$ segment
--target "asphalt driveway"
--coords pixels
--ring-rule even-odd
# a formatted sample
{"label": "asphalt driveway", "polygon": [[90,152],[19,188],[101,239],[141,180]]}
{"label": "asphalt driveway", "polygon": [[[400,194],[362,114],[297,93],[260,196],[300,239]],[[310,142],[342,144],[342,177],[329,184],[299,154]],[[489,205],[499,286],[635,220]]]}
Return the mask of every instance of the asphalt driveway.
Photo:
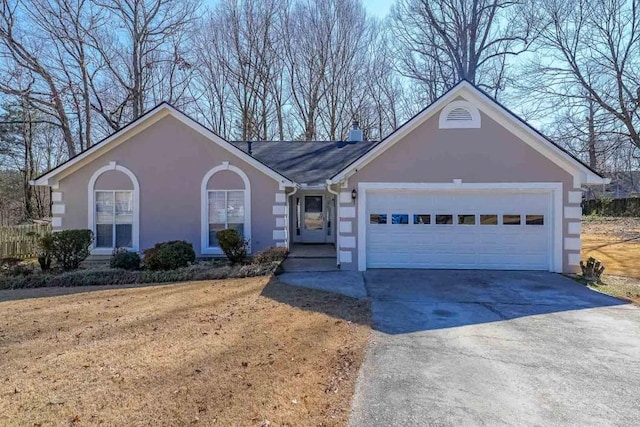
{"label": "asphalt driveway", "polygon": [[350,426],[499,425],[640,425],[640,309],[616,299],[591,291],[569,279],[556,274],[532,272],[373,270],[365,273],[366,288],[371,298],[375,333],[359,376]]}

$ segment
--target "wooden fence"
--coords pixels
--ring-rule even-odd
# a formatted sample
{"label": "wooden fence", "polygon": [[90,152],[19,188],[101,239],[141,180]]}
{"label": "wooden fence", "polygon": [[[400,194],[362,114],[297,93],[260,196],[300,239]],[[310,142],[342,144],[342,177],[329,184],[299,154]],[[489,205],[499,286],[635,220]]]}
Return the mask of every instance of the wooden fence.
{"label": "wooden fence", "polygon": [[0,227],[0,259],[5,258],[29,258],[37,256],[38,248],[38,240],[39,236],[51,231],[51,226],[44,224],[31,224],[27,225],[23,225],[7,227]]}

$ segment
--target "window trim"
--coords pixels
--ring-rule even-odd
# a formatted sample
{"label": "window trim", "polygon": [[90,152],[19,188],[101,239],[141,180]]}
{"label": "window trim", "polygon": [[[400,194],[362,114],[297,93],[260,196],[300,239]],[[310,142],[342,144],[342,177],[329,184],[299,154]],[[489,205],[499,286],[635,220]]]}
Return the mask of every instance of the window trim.
{"label": "window trim", "polygon": [[[209,247],[209,240],[208,203],[208,195],[209,191],[244,191],[244,208],[245,212],[244,221],[244,238],[249,242],[248,247],[248,252],[250,255],[252,246],[251,239],[251,190],[249,178],[244,171],[237,167],[229,164],[229,162],[223,162],[222,164],[211,169],[204,176],[201,183],[201,236],[200,253],[204,255],[223,255],[222,250],[218,247]],[[245,189],[236,189],[208,188],[208,183],[215,174],[222,171],[230,171],[235,173],[240,176],[244,184]]]}
{"label": "window trim", "polygon": [[[88,224],[87,228],[94,233],[96,232],[95,209],[95,191],[113,191],[111,190],[95,190],[95,184],[100,176],[106,172],[114,170],[121,172],[128,176],[132,183],[134,189],[122,190],[112,190],[115,191],[133,191],[133,208],[132,231],[132,247],[126,249],[137,252],[140,250],[139,242],[140,218],[140,201],[139,203],[140,188],[138,180],[134,173],[130,169],[118,164],[114,161],[110,161],[108,165],[102,167],[95,171],[91,177],[88,186]],[[113,248],[95,248],[95,238],[90,247],[90,253],[93,255],[109,255],[113,252]]]}

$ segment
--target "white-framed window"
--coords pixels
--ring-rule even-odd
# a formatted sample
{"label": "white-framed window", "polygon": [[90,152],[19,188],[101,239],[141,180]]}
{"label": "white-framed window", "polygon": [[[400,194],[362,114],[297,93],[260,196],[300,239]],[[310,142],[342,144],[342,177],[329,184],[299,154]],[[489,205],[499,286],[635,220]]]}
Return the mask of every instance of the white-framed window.
{"label": "white-framed window", "polygon": [[[215,234],[222,229],[231,228],[238,230],[249,244],[247,249],[251,254],[251,190],[249,178],[241,169],[226,162],[211,169],[204,176],[201,182],[201,237],[200,254],[222,255],[222,251],[216,240]],[[215,174],[224,171],[229,171],[238,175],[243,180],[244,188],[232,187],[234,189],[225,188],[224,184],[217,186]]]}
{"label": "white-framed window", "polygon": [[207,190],[208,210],[208,248],[214,248],[219,247],[216,236],[217,231],[227,229],[235,229],[240,235],[245,236],[245,224],[246,220],[245,201],[245,190]]}
{"label": "white-framed window", "polygon": [[102,249],[125,248],[130,249],[134,249],[133,234],[134,210],[134,200],[133,191],[129,190],[124,191],[116,190],[95,190],[95,196],[94,219],[95,249]]}

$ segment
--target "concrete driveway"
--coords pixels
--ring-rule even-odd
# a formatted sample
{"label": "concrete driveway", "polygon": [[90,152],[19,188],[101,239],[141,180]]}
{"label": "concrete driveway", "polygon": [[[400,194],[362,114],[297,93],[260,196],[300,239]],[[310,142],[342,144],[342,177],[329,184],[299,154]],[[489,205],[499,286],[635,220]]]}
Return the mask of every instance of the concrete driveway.
{"label": "concrete driveway", "polygon": [[591,291],[569,279],[556,274],[532,272],[373,270],[365,273],[365,281],[372,304],[375,333],[359,376],[350,426],[500,425],[640,425],[640,309],[616,299]]}

